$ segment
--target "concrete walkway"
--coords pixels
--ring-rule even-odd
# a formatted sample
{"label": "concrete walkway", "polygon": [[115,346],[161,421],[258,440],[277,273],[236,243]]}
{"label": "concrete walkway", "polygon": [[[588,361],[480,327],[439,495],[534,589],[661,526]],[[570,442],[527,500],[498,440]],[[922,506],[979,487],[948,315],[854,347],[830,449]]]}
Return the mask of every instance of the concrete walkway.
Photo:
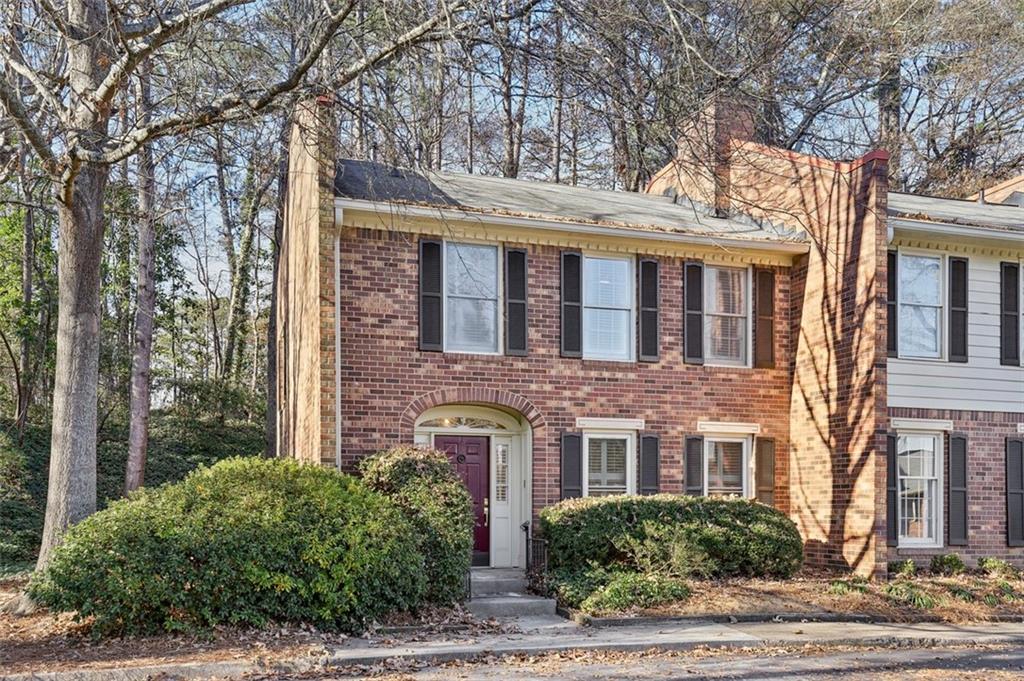
{"label": "concrete walkway", "polygon": [[271,664],[240,660],[169,664],[33,674],[0,675],[0,681],[109,681],[139,681],[162,675],[177,679],[234,678],[248,674],[289,674],[359,665],[372,666],[394,659],[440,662],[489,655],[518,654],[534,655],[567,650],[643,651],[651,649],[688,650],[704,646],[743,647],[798,645],[841,646],[887,646],[914,647],[1009,643],[1024,646],[1024,623],[1003,623],[964,625],[936,624],[886,624],[809,622],[785,623],[774,622],[729,624],[700,623],[587,628],[554,616],[507,620],[504,624],[518,627],[516,633],[410,635],[405,641],[385,638],[353,639],[340,646],[327,647],[318,655]]}

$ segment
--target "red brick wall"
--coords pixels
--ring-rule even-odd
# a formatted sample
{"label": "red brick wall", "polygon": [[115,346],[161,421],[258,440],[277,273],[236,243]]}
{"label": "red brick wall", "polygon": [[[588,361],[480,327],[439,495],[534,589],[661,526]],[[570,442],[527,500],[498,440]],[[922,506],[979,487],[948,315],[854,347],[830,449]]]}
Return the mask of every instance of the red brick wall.
{"label": "red brick wall", "polygon": [[343,467],[351,469],[357,459],[399,441],[412,439],[400,424],[409,420],[409,409],[420,397],[441,389],[462,393],[472,389],[497,390],[526,399],[540,414],[533,441],[534,510],[558,500],[559,434],[574,429],[576,417],[645,418],[646,430],[661,436],[661,482],[663,491],[682,492],[682,443],[684,435],[696,433],[697,420],[758,422],[764,436],[776,439],[776,481],[778,506],[787,510],[790,367],[789,268],[776,268],[776,369],[715,368],[687,365],[682,362],[682,260],[660,257],[660,362],[649,364],[560,358],[559,248],[525,245],[529,253],[529,354],[528,358],[423,352],[418,350],[417,305],[417,237],[366,229],[347,229],[341,244],[341,255],[342,442]]}
{"label": "red brick wall", "polygon": [[[926,565],[934,554],[957,553],[970,565],[983,555],[1010,560],[1019,566],[1024,566],[1024,548],[1006,546],[1006,512],[1005,441],[1008,436],[1017,436],[1017,423],[1024,423],[1024,413],[1010,413],[901,408],[889,408],[889,418],[915,418],[952,420],[955,433],[966,435],[968,444],[968,545],[931,549],[912,549],[888,547],[888,560],[911,558]],[[944,487],[942,491],[944,517],[948,518],[948,440],[947,436],[944,460]]]}

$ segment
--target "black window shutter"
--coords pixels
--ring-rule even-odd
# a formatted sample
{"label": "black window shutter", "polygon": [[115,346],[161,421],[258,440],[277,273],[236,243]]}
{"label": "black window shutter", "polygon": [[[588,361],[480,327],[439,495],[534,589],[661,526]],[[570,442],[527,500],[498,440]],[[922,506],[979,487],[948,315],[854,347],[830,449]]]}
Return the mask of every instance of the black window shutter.
{"label": "black window shutter", "polygon": [[887,467],[886,490],[886,511],[887,545],[895,547],[898,543],[898,490],[897,467],[897,439],[895,435],[887,435]]}
{"label": "black window shutter", "polygon": [[643,495],[657,494],[659,490],[659,437],[655,435],[643,435],[641,439],[639,492]]}
{"label": "black window shutter", "polygon": [[703,458],[704,440],[703,436],[687,436],[684,440],[684,472],[685,476],[684,487],[686,494],[694,496],[702,496],[704,492],[704,481],[703,477],[704,465]]}
{"label": "black window shutter", "polygon": [[775,439],[758,437],[755,444],[755,462],[756,476],[755,485],[757,501],[767,505],[774,505],[775,467]]}
{"label": "black window shutter", "polygon": [[1020,266],[1015,263],[1003,262],[1001,266],[1000,287],[1000,310],[1001,314],[1000,335],[1000,360],[1002,365],[1018,366],[1020,361]]}
{"label": "black window shutter", "polygon": [[966,258],[953,257],[949,259],[950,271],[950,305],[949,316],[950,352],[949,361],[954,362],[968,362],[968,262]]}
{"label": "black window shutter", "polygon": [[760,269],[755,271],[755,291],[754,352],[754,366],[758,368],[771,368],[775,367],[774,346],[774,328],[775,306],[774,296],[775,288],[775,274],[772,270]]}
{"label": "black window shutter", "polygon": [[699,262],[685,262],[684,267],[684,359],[685,363],[703,364],[703,264]]}
{"label": "black window shutter", "polygon": [[888,251],[887,264],[887,352],[889,357],[898,357],[898,294],[897,289],[898,283],[898,253],[894,251]]}
{"label": "black window shutter", "polygon": [[579,433],[562,433],[561,450],[561,466],[560,470],[561,488],[561,499],[582,497],[583,492],[582,479],[582,437]]}
{"label": "black window shutter", "polygon": [[424,239],[419,243],[419,292],[420,296],[419,311],[419,346],[422,351],[441,351],[443,347],[443,249],[441,241]]}
{"label": "black window shutter", "polygon": [[949,443],[949,466],[948,505],[949,511],[948,534],[948,541],[950,545],[964,546],[968,544],[968,525],[967,438],[963,435],[955,434],[950,436]]}
{"label": "black window shutter", "polygon": [[582,357],[582,256],[575,252],[563,252],[561,259],[561,355],[565,357]]}
{"label": "black window shutter", "polygon": [[527,252],[523,249],[507,248],[505,252],[505,350],[507,355],[524,356],[528,354],[528,307],[527,303],[528,275]]}
{"label": "black window shutter", "polygon": [[659,357],[659,269],[657,260],[644,258],[639,260],[639,348],[638,357],[641,362],[657,362]]}
{"label": "black window shutter", "polygon": [[1006,483],[1007,505],[1007,542],[1009,546],[1024,546],[1024,438],[1009,437],[1006,443]]}

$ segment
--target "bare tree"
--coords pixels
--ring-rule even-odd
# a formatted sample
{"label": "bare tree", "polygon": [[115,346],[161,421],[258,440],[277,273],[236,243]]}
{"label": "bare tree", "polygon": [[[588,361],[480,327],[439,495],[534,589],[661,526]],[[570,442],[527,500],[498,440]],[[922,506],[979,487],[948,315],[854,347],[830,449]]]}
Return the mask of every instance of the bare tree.
{"label": "bare tree", "polygon": [[[68,526],[91,514],[96,508],[96,448],[101,264],[105,222],[103,200],[111,166],[131,156],[153,140],[186,134],[198,128],[247,118],[281,104],[289,94],[300,87],[354,10],[354,0],[325,2],[308,15],[309,44],[293,65],[285,69],[258,61],[247,51],[230,52],[235,41],[225,40],[220,51],[196,43],[217,40],[212,23],[240,32],[257,28],[260,16],[275,7],[249,0],[202,0],[198,2],[143,2],[122,5],[101,0],[68,0],[60,5],[48,0],[30,0],[34,39],[11,45],[3,54],[0,82],[0,104],[40,161],[50,181],[59,219],[59,302],[49,484],[43,536],[37,567],[45,567]],[[401,7],[402,26],[388,25],[365,56],[354,57],[339,49],[341,62],[323,67],[334,87],[344,87],[361,74],[418,43],[436,38],[438,30],[463,22],[468,2],[454,0],[422,7]],[[147,122],[117,119],[114,105],[129,79],[148,58],[166,81],[160,113]],[[11,85],[11,73],[21,75],[32,87],[25,93]],[[247,71],[255,62],[271,68]],[[194,62],[203,61],[202,79]]]}

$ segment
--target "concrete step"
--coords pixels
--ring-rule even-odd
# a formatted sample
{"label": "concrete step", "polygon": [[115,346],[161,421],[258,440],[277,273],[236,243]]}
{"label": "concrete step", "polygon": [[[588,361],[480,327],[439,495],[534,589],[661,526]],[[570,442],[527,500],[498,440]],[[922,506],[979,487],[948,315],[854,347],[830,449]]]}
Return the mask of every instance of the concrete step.
{"label": "concrete step", "polygon": [[517,594],[505,594],[507,595],[487,596],[470,600],[468,604],[469,611],[476,616],[482,618],[511,617],[523,617],[549,615],[555,615],[556,600],[533,595]]}
{"label": "concrete step", "polygon": [[475,577],[471,580],[471,593],[473,598],[489,596],[513,594],[525,594],[527,590],[527,580],[521,576],[506,576],[502,577],[494,577],[486,579],[479,579]]}

